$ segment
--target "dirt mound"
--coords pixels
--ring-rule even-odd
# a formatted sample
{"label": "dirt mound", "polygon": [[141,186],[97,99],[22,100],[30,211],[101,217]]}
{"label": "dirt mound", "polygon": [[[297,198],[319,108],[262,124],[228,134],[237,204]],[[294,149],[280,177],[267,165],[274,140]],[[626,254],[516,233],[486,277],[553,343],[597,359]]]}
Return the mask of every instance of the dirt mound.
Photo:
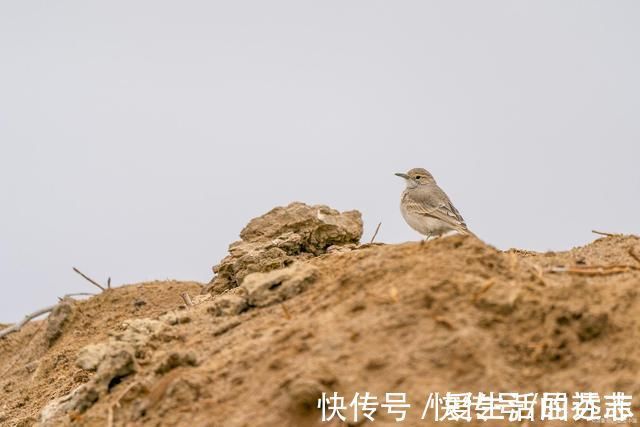
{"label": "dirt mound", "polygon": [[[426,242],[389,245],[344,246],[340,251],[319,250],[315,255],[294,259],[285,267],[247,274],[238,285],[225,292],[195,296],[202,288],[196,283],[160,282],[117,288],[86,301],[70,302],[71,309],[58,337],[49,345],[46,333],[48,321],[33,322],[0,342],[0,419],[3,425],[104,425],[269,426],[316,426],[341,424],[322,422],[316,405],[323,392],[336,392],[347,400],[366,391],[382,399],[387,392],[405,392],[410,406],[403,424],[381,408],[375,415],[377,425],[434,425],[432,420],[419,420],[429,392],[597,392],[603,395],[619,390],[634,397],[632,409],[637,416],[640,410],[640,352],[640,305],[637,293],[640,285],[640,238],[628,236],[607,237],[571,251],[545,254],[522,251],[501,252],[470,236],[454,236]],[[179,294],[186,291],[194,296],[194,306],[185,307]]]}

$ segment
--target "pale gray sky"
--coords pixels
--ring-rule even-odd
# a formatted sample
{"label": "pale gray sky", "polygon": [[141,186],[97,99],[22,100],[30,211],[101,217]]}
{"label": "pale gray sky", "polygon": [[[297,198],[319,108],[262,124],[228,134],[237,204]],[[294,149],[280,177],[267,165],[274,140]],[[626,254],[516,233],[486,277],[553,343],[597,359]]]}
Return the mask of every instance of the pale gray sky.
{"label": "pale gray sky", "polygon": [[397,206],[403,182],[392,173],[420,165],[430,170],[477,234],[498,248],[565,249],[592,241],[591,229],[640,234],[640,77],[640,3],[636,1],[221,1],[19,1],[0,2],[0,321],[12,321],[68,292],[93,290],[70,270],[74,265],[103,282],[109,274],[117,284],[164,278],[209,280],[212,268],[249,219],[277,206],[296,200],[363,212],[367,240],[379,220],[383,222],[378,239],[389,243],[420,239],[402,220]]}

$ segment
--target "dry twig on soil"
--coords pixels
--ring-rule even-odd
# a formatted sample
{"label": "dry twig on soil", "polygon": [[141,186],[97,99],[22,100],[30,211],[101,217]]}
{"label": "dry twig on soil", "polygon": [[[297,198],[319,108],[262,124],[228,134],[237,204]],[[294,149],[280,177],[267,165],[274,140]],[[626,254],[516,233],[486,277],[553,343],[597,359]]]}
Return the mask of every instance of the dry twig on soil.
{"label": "dry twig on soil", "polygon": [[611,233],[594,230],[592,230],[592,233],[600,235],[609,237],[616,236],[620,236],[623,234],[617,233]]}
{"label": "dry twig on soil", "polygon": [[483,283],[478,291],[474,293],[472,300],[473,302],[477,301],[480,296],[484,293],[488,291],[496,282],[495,278],[489,278]]}
{"label": "dry twig on soil", "polygon": [[54,309],[58,305],[57,304],[43,308],[25,316],[21,321],[15,324],[0,331],[0,338],[10,334],[19,330],[27,323],[31,320],[44,314],[48,313]]}
{"label": "dry twig on soil", "polygon": [[547,270],[548,272],[555,273],[564,273],[586,275],[604,275],[624,273],[631,271],[636,271],[640,270],[640,266],[624,265],[609,265],[605,266],[584,266],[562,267],[553,267]]}
{"label": "dry twig on soil", "polygon": [[74,267],[72,267],[75,272],[100,289],[102,290],[100,291],[105,291],[105,288],[101,285]]}
{"label": "dry twig on soil", "polygon": [[86,293],[81,292],[77,293],[72,293],[66,294],[61,297],[58,297],[58,299],[61,303],[64,299],[70,298],[76,296],[93,296],[97,294],[93,293]]}
{"label": "dry twig on soil", "polygon": [[374,241],[378,233],[382,223],[380,222],[379,222],[372,237],[370,241],[370,243],[371,245]]}
{"label": "dry twig on soil", "polygon": [[107,426],[112,427],[114,420],[114,409],[121,406],[121,400],[134,386],[138,384],[138,381],[134,381],[130,384],[120,393],[115,402],[108,407],[107,420]]}
{"label": "dry twig on soil", "polygon": [[[58,306],[58,303],[38,310],[25,316],[24,319],[17,323],[4,329],[0,330],[0,338],[18,331],[27,323],[37,317],[50,312]],[[73,266],[73,270],[88,281],[102,290],[103,292],[106,289]],[[59,303],[61,303],[66,298],[74,296],[91,296],[96,294],[90,293],[70,293],[72,294],[67,294],[62,297],[58,297]],[[110,286],[110,279],[109,284]]]}

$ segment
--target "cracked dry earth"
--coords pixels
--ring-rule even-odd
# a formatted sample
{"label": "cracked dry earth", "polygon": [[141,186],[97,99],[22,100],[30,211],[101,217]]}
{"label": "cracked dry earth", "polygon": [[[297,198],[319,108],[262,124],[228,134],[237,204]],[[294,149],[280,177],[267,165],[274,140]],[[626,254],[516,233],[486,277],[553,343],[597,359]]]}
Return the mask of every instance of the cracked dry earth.
{"label": "cracked dry earth", "polygon": [[[355,246],[296,261],[285,267],[248,275],[240,286],[218,293],[198,295],[203,285],[185,282],[157,282],[119,287],[85,301],[72,301],[58,338],[51,343],[46,337],[48,320],[31,322],[22,331],[0,340],[0,425],[153,426],[310,426],[358,424],[321,423],[316,403],[322,392],[337,392],[345,397],[366,391],[382,398],[387,391],[405,392],[411,405],[403,424],[381,409],[375,416],[377,425],[445,425],[420,418],[427,393],[496,391],[533,392],[622,391],[633,396],[633,412],[640,415],[640,260],[640,238],[629,236],[609,236],[568,252],[542,253],[497,250],[470,236],[454,236],[421,243]],[[180,294],[189,291],[196,305],[184,307]],[[592,266],[618,266],[596,270]]]}

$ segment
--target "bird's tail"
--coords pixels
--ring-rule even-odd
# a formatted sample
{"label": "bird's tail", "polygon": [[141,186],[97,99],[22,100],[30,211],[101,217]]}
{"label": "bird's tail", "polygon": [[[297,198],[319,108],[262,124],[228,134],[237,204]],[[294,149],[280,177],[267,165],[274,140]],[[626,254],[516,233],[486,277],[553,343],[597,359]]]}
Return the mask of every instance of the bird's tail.
{"label": "bird's tail", "polygon": [[465,228],[460,230],[461,234],[469,235],[480,240],[480,238],[474,233],[467,228],[465,226]]}

